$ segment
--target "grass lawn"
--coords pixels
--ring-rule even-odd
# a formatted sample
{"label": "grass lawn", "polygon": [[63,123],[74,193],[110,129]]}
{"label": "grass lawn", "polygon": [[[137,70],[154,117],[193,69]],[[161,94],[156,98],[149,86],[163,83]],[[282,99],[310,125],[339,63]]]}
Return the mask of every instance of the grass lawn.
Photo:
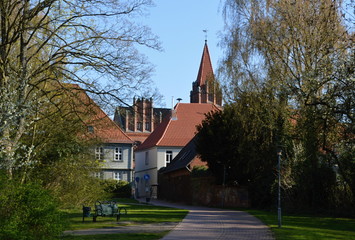
{"label": "grass lawn", "polygon": [[355,219],[343,218],[320,217],[299,215],[286,215],[282,216],[282,227],[278,229],[277,212],[273,213],[265,211],[251,210],[246,211],[257,217],[266,224],[270,226],[277,240],[326,240],[334,239],[339,240],[355,240]]}
{"label": "grass lawn", "polygon": [[[123,199],[119,199],[117,200],[119,207],[125,207],[127,210],[127,215],[121,215],[121,219],[117,222],[115,217],[97,217],[97,221],[94,223],[92,217],[85,218],[85,222],[82,222],[82,208],[66,210],[64,211],[68,214],[70,225],[67,230],[72,230],[96,228],[100,228],[111,227],[134,224],[147,223],[176,222],[181,222],[188,212],[187,210],[177,209],[143,204],[139,204],[135,201]],[[118,240],[136,240],[140,239],[145,240],[145,239],[150,240],[159,239],[168,232],[163,232],[161,233],[118,234],[83,236],[65,236],[59,239],[72,240],[109,240],[113,239]]]}

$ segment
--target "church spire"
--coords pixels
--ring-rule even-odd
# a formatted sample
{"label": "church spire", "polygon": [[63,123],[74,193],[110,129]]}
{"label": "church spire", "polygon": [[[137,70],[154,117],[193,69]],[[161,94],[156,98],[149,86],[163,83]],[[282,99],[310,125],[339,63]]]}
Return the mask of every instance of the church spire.
{"label": "church spire", "polygon": [[208,48],[207,41],[206,39],[201,60],[197,78],[196,81],[198,85],[198,86],[202,87],[201,86],[205,85],[208,78],[214,78],[214,75],[211,61]]}
{"label": "church spire", "polygon": [[192,85],[192,90],[190,93],[190,103],[213,103],[221,106],[222,102],[221,92],[218,84],[215,80],[211,61],[207,43],[206,39],[205,42],[201,60],[196,81]]}

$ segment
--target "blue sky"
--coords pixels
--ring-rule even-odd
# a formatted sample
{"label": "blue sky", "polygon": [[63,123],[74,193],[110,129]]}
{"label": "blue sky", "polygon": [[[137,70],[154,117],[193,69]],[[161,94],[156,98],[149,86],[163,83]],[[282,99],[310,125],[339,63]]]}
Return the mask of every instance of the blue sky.
{"label": "blue sky", "polygon": [[149,8],[149,15],[144,19],[144,23],[151,28],[152,32],[157,35],[162,43],[164,51],[160,52],[147,49],[142,51],[148,58],[151,63],[155,66],[155,71],[152,75],[152,79],[160,92],[164,97],[165,107],[171,107],[173,96],[175,103],[177,98],[182,98],[185,103],[189,102],[189,95],[192,88],[192,82],[196,80],[203,49],[205,38],[204,28],[208,30],[207,35],[209,49],[213,67],[215,71],[222,54],[221,48],[217,46],[219,42],[219,33],[223,28],[223,19],[220,9],[221,7],[220,0],[155,0],[155,7]]}

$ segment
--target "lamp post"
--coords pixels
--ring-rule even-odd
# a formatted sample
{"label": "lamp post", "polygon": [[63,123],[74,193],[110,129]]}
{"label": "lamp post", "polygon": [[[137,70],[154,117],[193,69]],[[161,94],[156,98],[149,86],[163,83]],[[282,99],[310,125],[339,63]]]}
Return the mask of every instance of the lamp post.
{"label": "lamp post", "polygon": [[281,168],[280,164],[281,162],[281,158],[282,152],[280,149],[277,154],[278,156],[278,227],[281,228],[281,174],[280,172]]}

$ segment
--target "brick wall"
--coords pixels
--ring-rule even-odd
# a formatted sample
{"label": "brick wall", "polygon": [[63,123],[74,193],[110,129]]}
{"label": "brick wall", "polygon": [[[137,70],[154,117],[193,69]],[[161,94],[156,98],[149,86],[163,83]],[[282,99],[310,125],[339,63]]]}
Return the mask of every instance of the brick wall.
{"label": "brick wall", "polygon": [[191,175],[178,175],[160,174],[158,180],[159,184],[158,191],[158,198],[160,199],[188,204],[216,207],[249,207],[248,190],[244,187],[228,186],[214,185],[214,178],[210,177],[191,177]]}

